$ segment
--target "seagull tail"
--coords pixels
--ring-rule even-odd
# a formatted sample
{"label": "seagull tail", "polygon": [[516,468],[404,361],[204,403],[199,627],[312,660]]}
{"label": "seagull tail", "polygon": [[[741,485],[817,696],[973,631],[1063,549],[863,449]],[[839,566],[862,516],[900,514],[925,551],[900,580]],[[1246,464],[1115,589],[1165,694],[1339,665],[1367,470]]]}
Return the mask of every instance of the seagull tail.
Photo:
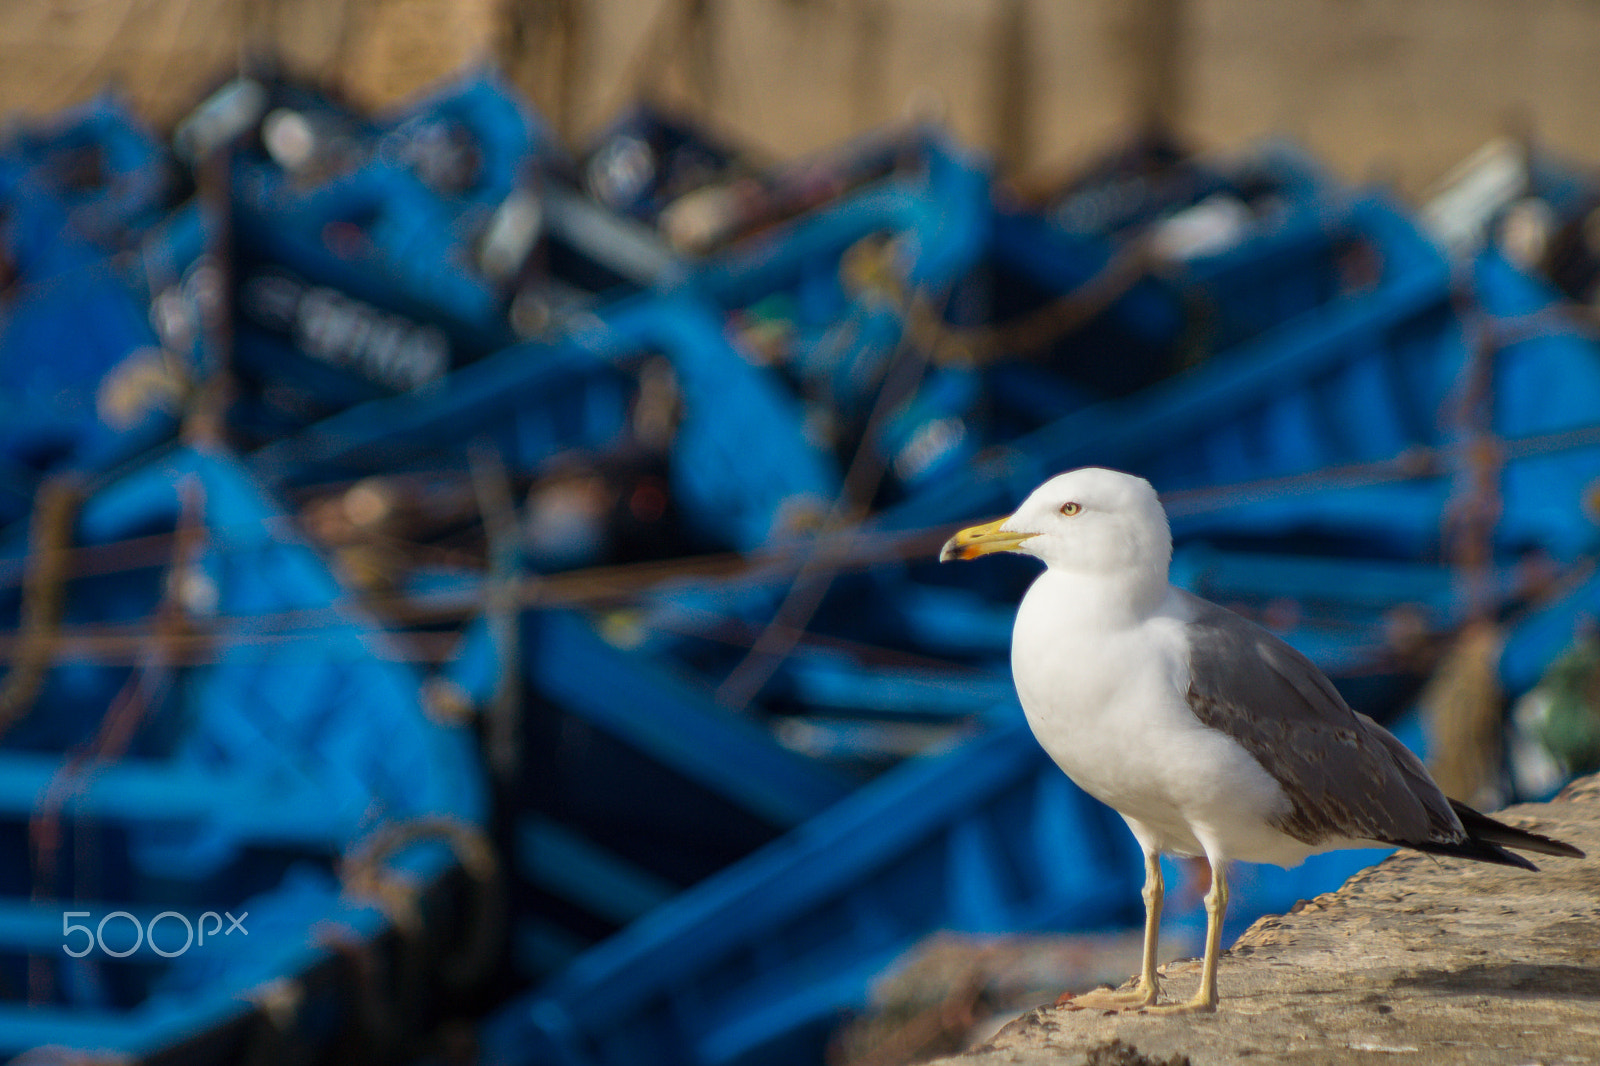
{"label": "seagull tail", "polygon": [[1505,824],[1454,799],[1449,803],[1466,831],[1468,839],[1460,844],[1437,845],[1438,852],[1531,869],[1538,869],[1531,862],[1506,850],[1510,848],[1554,856],[1583,858],[1586,854],[1577,847],[1546,836]]}
{"label": "seagull tail", "polygon": [[1537,872],[1539,867],[1521,856],[1498,845],[1470,837],[1464,841],[1449,843],[1428,841],[1420,842],[1406,842],[1404,846],[1424,853],[1446,857],[1463,858],[1494,864],[1509,866]]}

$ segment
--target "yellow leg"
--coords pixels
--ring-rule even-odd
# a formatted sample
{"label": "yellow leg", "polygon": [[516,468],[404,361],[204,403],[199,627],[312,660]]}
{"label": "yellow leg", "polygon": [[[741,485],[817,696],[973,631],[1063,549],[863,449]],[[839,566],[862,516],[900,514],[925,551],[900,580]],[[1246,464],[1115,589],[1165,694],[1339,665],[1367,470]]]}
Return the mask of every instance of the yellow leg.
{"label": "yellow leg", "polygon": [[1148,851],[1145,855],[1145,881],[1142,894],[1146,912],[1141,973],[1135,988],[1128,991],[1097,989],[1070,998],[1062,997],[1061,1004],[1069,1009],[1084,1009],[1125,1011],[1146,1009],[1155,1004],[1159,996],[1159,983],[1156,971],[1156,957],[1164,893],[1164,883],[1158,854]]}
{"label": "yellow leg", "polygon": [[1178,1013],[1215,1012],[1218,1002],[1217,973],[1221,944],[1222,929],[1228,902],[1228,893],[1225,864],[1212,860],[1210,864],[1211,874],[1211,887],[1205,898],[1208,921],[1205,950],[1200,987],[1192,999],[1184,1003],[1150,1007],[1151,1013]]}
{"label": "yellow leg", "polygon": [[1164,895],[1164,882],[1158,854],[1149,853],[1145,854],[1146,876],[1143,892],[1146,914],[1141,975],[1138,988],[1147,993],[1146,1006],[1153,1005],[1159,997],[1159,984],[1156,972],[1156,958]]}

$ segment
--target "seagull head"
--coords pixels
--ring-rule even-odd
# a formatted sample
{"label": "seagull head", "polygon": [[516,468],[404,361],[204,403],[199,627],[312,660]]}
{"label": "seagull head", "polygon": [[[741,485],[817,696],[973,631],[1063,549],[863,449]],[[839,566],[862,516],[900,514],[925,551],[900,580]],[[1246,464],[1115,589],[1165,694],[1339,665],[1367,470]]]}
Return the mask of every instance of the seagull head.
{"label": "seagull head", "polygon": [[1164,582],[1171,555],[1171,538],[1167,518],[1153,487],[1143,478],[1103,468],[1083,468],[1060,474],[1037,487],[1011,516],[959,531],[943,545],[940,560],[969,559],[996,552],[1011,552],[1036,556],[1052,569],[1103,574],[1130,570],[1159,573]]}

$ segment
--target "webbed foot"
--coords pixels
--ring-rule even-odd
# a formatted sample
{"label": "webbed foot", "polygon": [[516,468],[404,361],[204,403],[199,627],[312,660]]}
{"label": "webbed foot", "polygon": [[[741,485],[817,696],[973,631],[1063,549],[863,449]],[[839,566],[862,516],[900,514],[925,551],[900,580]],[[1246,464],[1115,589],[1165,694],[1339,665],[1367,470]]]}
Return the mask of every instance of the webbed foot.
{"label": "webbed foot", "polygon": [[1070,1010],[1102,1010],[1122,1012],[1145,1010],[1155,1006],[1159,997],[1159,983],[1146,985],[1141,982],[1132,989],[1097,988],[1080,994],[1066,993],[1057,1000],[1057,1005]]}

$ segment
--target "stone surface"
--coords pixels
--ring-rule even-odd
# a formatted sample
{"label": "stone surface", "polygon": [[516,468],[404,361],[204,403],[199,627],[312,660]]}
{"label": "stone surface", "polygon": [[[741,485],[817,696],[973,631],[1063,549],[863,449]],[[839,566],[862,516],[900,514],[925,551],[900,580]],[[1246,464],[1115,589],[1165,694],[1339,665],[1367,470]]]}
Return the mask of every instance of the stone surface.
{"label": "stone surface", "polygon": [[[1260,919],[1225,953],[1220,972],[1221,1008],[1214,1015],[1114,1015],[1048,1006],[1031,1011],[1000,1032],[990,1043],[962,1057],[937,1060],[947,1066],[1041,1066],[1250,1063],[1543,1064],[1588,1063],[1600,1060],[1600,776],[1578,781],[1550,803],[1509,808],[1502,819],[1574,843],[1590,855],[1582,860],[1535,856],[1541,873],[1402,852],[1355,876],[1337,891],[1300,904],[1289,914]],[[1199,961],[1186,960],[1166,965],[1165,1000],[1188,999],[1198,985]]]}
{"label": "stone surface", "polygon": [[1030,935],[998,937],[940,933],[925,939],[873,984],[870,1007],[835,1034],[827,1059],[831,1066],[896,1066],[962,1050],[990,1038],[1004,1025],[1063,988],[1088,989],[1105,982],[1115,982],[1140,965],[1143,933],[1129,931],[1109,934]]}

